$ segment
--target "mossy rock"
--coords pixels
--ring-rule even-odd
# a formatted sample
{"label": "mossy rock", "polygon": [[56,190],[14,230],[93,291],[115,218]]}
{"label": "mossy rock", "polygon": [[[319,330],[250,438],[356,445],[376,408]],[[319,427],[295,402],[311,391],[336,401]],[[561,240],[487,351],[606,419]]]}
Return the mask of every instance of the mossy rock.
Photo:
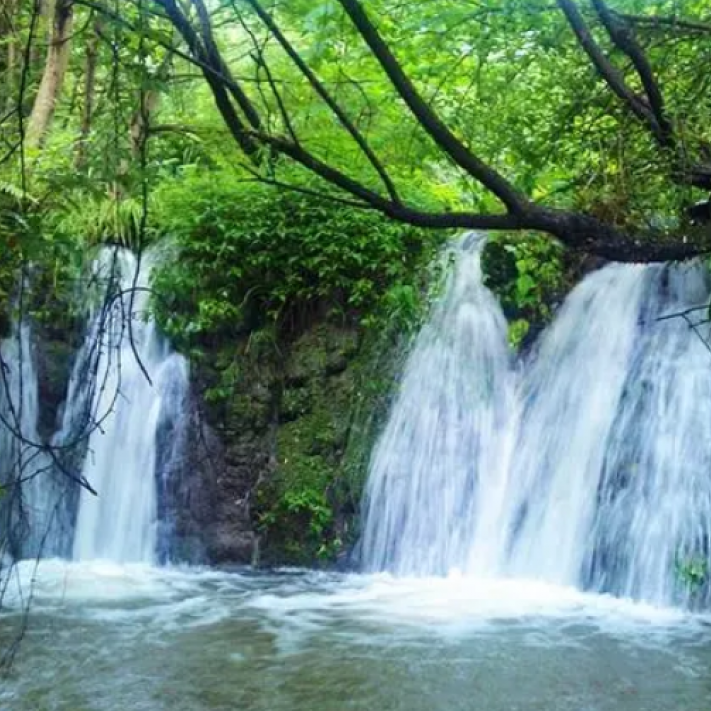
{"label": "mossy rock", "polygon": [[310,390],[303,388],[288,388],[283,391],[279,416],[279,421],[283,423],[290,422],[302,417],[311,413],[312,409],[311,395]]}

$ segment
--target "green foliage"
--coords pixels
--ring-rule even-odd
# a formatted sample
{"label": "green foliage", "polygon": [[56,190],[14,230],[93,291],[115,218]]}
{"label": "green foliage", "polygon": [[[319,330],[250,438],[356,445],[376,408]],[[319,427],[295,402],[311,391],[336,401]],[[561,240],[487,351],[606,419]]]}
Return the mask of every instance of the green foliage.
{"label": "green foliage", "polygon": [[689,556],[682,558],[677,558],[675,565],[676,574],[679,581],[686,587],[693,591],[697,590],[709,581],[709,564],[707,559],[698,555],[696,556]]}
{"label": "green foliage", "polygon": [[559,244],[542,235],[528,233],[522,236],[498,235],[491,238],[485,246],[482,257],[482,264],[486,285],[495,292],[510,323],[509,336],[512,347],[519,348],[533,327],[540,328],[551,319],[553,306],[561,299],[569,285],[570,278],[565,252]]}
{"label": "green foliage", "polygon": [[278,192],[269,187],[248,182],[228,172],[205,174],[189,171],[183,179],[164,185],[158,194],[154,228],[171,236],[177,255],[154,277],[155,309],[165,331],[182,346],[231,333],[253,332],[272,322],[293,332],[319,308],[344,317],[361,317],[366,325],[377,325],[379,316],[405,323],[417,319],[421,289],[420,276],[438,248],[443,236],[399,226],[373,213],[291,192]]}
{"label": "green foliage", "polygon": [[69,328],[73,318],[74,300],[73,287],[80,273],[83,256],[78,241],[56,233],[47,228],[45,216],[34,199],[4,188],[0,193],[0,336],[7,335],[11,318],[10,308],[22,284],[24,313],[35,321],[54,329]]}
{"label": "green foliage", "polygon": [[[327,559],[338,546],[338,541],[331,536],[333,521],[333,509],[326,500],[323,492],[314,488],[292,488],[280,495],[275,506],[258,515],[259,527],[262,532],[269,532],[273,535],[276,530],[283,534],[288,531],[288,537],[281,541],[286,558],[295,563],[311,562],[315,557]],[[268,500],[269,496],[264,489],[260,494],[262,501]]]}
{"label": "green foliage", "polygon": [[71,209],[58,213],[55,228],[60,233],[72,236],[76,241],[80,240],[88,247],[107,245],[113,245],[135,250],[139,247],[138,240],[144,216],[144,210],[150,211],[150,204],[144,208],[144,201],[140,196],[134,197],[128,196],[123,198],[107,195],[80,194],[75,197],[75,202]]}

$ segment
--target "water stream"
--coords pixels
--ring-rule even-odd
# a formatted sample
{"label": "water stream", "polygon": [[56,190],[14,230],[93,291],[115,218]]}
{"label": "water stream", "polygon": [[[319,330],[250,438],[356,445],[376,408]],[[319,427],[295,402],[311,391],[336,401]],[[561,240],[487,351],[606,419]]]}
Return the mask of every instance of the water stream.
{"label": "water stream", "polygon": [[[87,350],[96,354],[96,374],[91,394],[94,416],[100,424],[91,434],[81,474],[98,495],[86,489],[81,492],[72,555],[77,560],[104,559],[121,562],[155,562],[159,540],[157,450],[159,426],[166,417],[174,417],[171,407],[179,407],[188,385],[187,364],[181,356],[171,351],[169,344],[157,331],[155,323],[145,314],[148,297],[147,285],[151,267],[150,255],[141,266],[129,251],[106,250],[102,257],[103,267],[117,278],[118,294],[108,309],[99,309],[79,357],[73,381],[81,381],[86,375]],[[66,418],[70,423],[77,418],[71,408],[86,408],[82,397],[75,397],[67,409]],[[70,385],[70,390],[77,390],[77,385]]]}

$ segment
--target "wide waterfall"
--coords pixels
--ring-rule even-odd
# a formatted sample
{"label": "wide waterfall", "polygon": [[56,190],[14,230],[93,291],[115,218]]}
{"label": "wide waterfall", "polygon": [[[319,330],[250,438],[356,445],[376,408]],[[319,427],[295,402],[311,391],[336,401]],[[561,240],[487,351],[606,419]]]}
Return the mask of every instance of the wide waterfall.
{"label": "wide waterfall", "polygon": [[468,239],[460,246],[457,266],[445,294],[413,346],[390,419],[374,453],[365,501],[361,556],[366,570],[388,570],[403,575],[440,575],[456,570],[476,576],[526,578],[593,589],[665,604],[694,601],[706,594],[696,580],[709,564],[711,522],[711,353],[705,341],[710,335],[702,306],[708,304],[710,287],[702,265],[669,266],[610,265],[588,276],[574,289],[533,352],[519,364],[511,361],[506,344],[506,323],[495,299],[483,286],[479,258],[481,243]]}
{"label": "wide waterfall", "polygon": [[157,444],[159,430],[166,419],[176,419],[174,409],[182,406],[188,383],[186,360],[171,350],[166,340],[159,334],[153,321],[146,316],[147,284],[151,266],[150,261],[139,264],[133,254],[122,250],[105,250],[100,263],[109,278],[116,280],[117,292],[109,306],[98,309],[82,350],[78,356],[70,392],[75,394],[65,414],[66,423],[81,420],[86,408],[86,396],[79,396],[88,371],[93,371],[89,396],[96,427],[90,435],[82,475],[98,495],[84,489],[80,497],[73,551],[74,558],[79,560],[106,559],[122,562],[155,562],[159,540],[158,499]]}

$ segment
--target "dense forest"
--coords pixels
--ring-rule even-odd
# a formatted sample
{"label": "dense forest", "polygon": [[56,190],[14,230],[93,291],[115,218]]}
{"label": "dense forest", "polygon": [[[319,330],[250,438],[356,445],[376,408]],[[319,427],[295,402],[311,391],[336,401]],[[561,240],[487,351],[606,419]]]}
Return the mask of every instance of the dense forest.
{"label": "dense forest", "polygon": [[[387,404],[401,341],[418,325],[441,284],[447,261],[435,258],[451,234],[480,229],[492,234],[483,258],[487,277],[509,317],[511,344],[525,347],[575,280],[601,260],[644,262],[686,260],[709,252],[711,223],[711,19],[704,0],[411,1],[107,0],[2,0],[0,7],[0,297],[2,334],[27,318],[51,350],[41,392],[49,401],[42,451],[62,401],[66,371],[84,326],[84,303],[77,295],[91,280],[91,267],[101,247],[129,248],[142,260],[149,249],[162,253],[149,284],[131,289],[150,291],[150,311],[175,347],[190,358],[203,414],[227,442],[240,439],[237,460],[252,462],[246,487],[254,495],[247,517],[274,542],[275,559],[300,561],[334,557],[342,548],[363,486],[364,461]],[[246,559],[232,543],[209,554],[211,559]],[[67,465],[61,467],[75,484],[91,486]]]}

